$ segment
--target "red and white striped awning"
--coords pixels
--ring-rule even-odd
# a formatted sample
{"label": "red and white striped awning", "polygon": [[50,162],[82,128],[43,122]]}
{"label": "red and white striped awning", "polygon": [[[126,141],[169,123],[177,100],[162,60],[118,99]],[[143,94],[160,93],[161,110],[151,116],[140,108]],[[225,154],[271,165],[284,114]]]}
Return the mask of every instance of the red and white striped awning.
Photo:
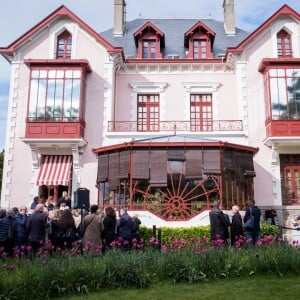
{"label": "red and white striped awning", "polygon": [[43,155],[41,161],[40,169],[38,175],[36,184],[39,186],[42,185],[63,185],[68,186],[71,172],[72,164],[72,155]]}

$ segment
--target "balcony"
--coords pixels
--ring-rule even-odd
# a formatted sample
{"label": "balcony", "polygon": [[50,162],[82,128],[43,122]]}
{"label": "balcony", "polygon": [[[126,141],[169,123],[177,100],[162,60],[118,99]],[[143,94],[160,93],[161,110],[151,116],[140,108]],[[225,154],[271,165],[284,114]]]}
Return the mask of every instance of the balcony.
{"label": "balcony", "polygon": [[[243,131],[243,124],[242,120],[215,120],[203,125],[192,125],[190,121],[160,121],[158,125],[151,124],[147,127],[150,129],[143,129],[147,126],[136,121],[108,121],[108,132],[154,132],[168,131],[199,132],[207,132],[230,131]],[[150,128],[159,128],[154,130]]]}
{"label": "balcony", "polygon": [[300,120],[272,120],[266,123],[266,132],[268,137],[290,137],[299,136],[300,134]]}
{"label": "balcony", "polygon": [[33,120],[27,119],[26,125],[26,129],[25,138],[83,138],[84,134],[85,122],[77,118],[70,120],[55,120],[49,121],[41,120],[43,121]]}

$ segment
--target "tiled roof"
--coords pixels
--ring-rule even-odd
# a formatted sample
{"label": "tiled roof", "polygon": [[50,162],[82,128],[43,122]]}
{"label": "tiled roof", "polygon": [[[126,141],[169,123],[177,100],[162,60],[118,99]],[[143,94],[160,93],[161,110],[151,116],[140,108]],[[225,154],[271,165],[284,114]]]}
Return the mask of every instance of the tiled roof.
{"label": "tiled roof", "polygon": [[216,34],[213,47],[213,58],[221,58],[217,56],[226,53],[227,47],[235,47],[249,35],[249,33],[243,30],[236,28],[236,35],[232,36],[225,34],[224,27],[224,23],[222,22],[211,19],[136,19],[126,23],[124,36],[120,37],[114,37],[112,28],[99,34],[116,47],[123,47],[125,56],[131,56],[135,59],[137,50],[134,40],[134,33],[148,21],[152,22],[156,26],[165,34],[165,48],[162,49],[163,58],[168,58],[168,55],[177,54],[181,58],[186,58],[185,52],[189,49],[184,47],[184,34],[194,25],[199,21],[203,23],[212,30]]}

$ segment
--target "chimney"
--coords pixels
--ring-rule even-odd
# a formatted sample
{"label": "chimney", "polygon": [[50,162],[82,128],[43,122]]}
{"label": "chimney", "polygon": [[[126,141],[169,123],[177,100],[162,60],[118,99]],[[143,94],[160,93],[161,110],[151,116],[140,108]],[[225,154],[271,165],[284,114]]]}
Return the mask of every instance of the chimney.
{"label": "chimney", "polygon": [[114,0],[114,33],[113,31],[114,36],[122,36],[125,23],[125,19],[126,13],[125,9],[126,5],[125,0]]}
{"label": "chimney", "polygon": [[224,14],[224,25],[225,33],[228,35],[235,35],[236,33],[235,28],[235,24],[234,5],[234,0],[224,0],[223,4]]}

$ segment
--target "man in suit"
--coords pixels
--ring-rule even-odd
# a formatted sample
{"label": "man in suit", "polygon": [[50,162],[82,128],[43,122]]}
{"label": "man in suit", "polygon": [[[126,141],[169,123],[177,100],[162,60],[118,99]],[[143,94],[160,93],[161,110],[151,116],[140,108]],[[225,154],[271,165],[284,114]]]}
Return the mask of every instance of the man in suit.
{"label": "man in suit", "polygon": [[44,212],[44,204],[41,203],[37,204],[37,205],[33,214],[29,216],[26,228],[29,234],[29,241],[30,245],[32,248],[33,254],[36,255],[41,247],[43,247],[45,243],[46,232],[47,224],[48,226],[47,220],[47,216]]}
{"label": "man in suit", "polygon": [[215,241],[219,241],[222,243],[227,244],[228,234],[228,226],[230,225],[230,221],[228,221],[223,212],[220,208],[220,201],[218,201],[220,200],[214,201],[213,207],[211,211],[209,212],[209,216],[211,228],[211,240],[217,242]]}

